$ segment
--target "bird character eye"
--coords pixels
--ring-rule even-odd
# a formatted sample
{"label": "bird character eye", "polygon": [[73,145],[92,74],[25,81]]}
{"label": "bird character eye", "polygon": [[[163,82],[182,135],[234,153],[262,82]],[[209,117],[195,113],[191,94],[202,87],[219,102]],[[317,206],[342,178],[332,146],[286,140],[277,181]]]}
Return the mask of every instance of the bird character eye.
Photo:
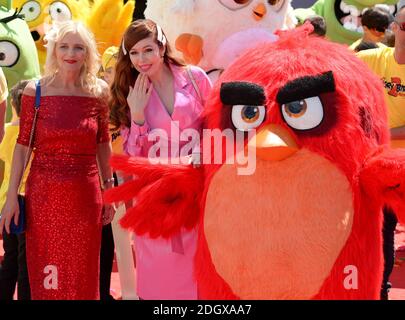
{"label": "bird character eye", "polygon": [[248,5],[252,0],[218,0],[222,5],[231,10],[238,10]]}
{"label": "bird character eye", "polygon": [[70,10],[68,6],[64,3],[59,1],[56,1],[51,4],[49,8],[49,13],[53,21],[63,22],[64,21],[70,20],[72,19],[72,15]]}
{"label": "bird character eye", "polygon": [[307,130],[312,129],[318,126],[323,121],[324,115],[323,106],[318,96],[316,96],[283,104],[281,107],[282,114],[284,119],[291,128],[298,130]]}
{"label": "bird character eye", "polygon": [[18,61],[19,60],[20,52],[17,46],[13,43],[9,41],[0,41],[0,66],[3,67],[11,67],[15,65]]}
{"label": "bird character eye", "polygon": [[239,105],[232,106],[232,111],[231,116],[233,124],[237,130],[246,131],[254,129],[258,127],[263,121],[265,117],[265,111],[266,111],[264,106]]}
{"label": "bird character eye", "polygon": [[41,4],[36,1],[28,1],[23,5],[21,10],[21,14],[24,14],[25,18],[24,19],[27,23],[36,19],[40,16],[41,12]]}
{"label": "bird character eye", "polygon": [[267,1],[269,5],[274,11],[278,12],[283,6],[285,2],[285,0],[269,0]]}

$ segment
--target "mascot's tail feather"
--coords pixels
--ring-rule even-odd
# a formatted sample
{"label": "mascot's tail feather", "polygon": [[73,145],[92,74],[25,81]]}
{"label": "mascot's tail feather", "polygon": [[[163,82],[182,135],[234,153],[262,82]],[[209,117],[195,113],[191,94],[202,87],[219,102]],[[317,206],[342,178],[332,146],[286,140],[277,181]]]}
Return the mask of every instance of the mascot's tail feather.
{"label": "mascot's tail feather", "polygon": [[123,228],[131,229],[138,235],[148,234],[152,238],[160,237],[168,238],[181,230],[182,226],[190,230],[197,224],[200,213],[200,202],[203,186],[203,173],[201,169],[194,168],[190,165],[175,165],[151,164],[146,158],[132,158],[125,156],[113,156],[111,160],[111,166],[117,170],[134,176],[134,180],[128,181],[121,186],[107,191],[104,196],[106,202],[126,201],[135,198],[134,206],[130,208],[120,222]]}
{"label": "mascot's tail feather", "polygon": [[108,203],[121,202],[126,202],[131,200],[135,197],[133,195],[138,193],[141,188],[143,187],[142,182],[143,181],[137,180],[132,180],[126,182],[110,191],[106,192],[104,195],[104,201]]}

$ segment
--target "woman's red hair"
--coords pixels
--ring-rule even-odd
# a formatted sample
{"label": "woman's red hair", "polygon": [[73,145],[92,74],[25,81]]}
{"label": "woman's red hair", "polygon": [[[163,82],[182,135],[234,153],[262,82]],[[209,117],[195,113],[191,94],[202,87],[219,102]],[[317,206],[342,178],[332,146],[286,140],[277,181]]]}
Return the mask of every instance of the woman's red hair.
{"label": "woman's red hair", "polygon": [[[122,42],[119,50],[117,62],[115,67],[116,71],[114,80],[111,86],[111,94],[109,102],[110,112],[110,122],[115,128],[113,129],[118,129],[122,126],[130,127],[129,107],[127,103],[127,98],[129,91],[129,87],[134,84],[139,74],[137,70],[133,68],[129,56],[130,49],[139,41],[152,36],[154,40],[161,49],[163,45],[157,39],[157,26],[155,22],[147,19],[143,20],[141,19],[135,21],[128,26],[123,36],[124,46],[127,54],[124,54]],[[173,56],[170,46],[166,41],[165,49],[163,58],[166,65],[173,64],[179,66],[185,65],[178,59]]]}

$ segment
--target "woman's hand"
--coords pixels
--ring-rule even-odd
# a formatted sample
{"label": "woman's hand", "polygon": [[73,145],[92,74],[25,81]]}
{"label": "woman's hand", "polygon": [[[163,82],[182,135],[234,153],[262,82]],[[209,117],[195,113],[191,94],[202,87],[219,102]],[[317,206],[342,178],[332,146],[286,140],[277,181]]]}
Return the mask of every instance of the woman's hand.
{"label": "woman's hand", "polygon": [[197,168],[201,166],[201,154],[199,153],[193,153],[187,157],[189,157],[189,159],[188,164],[192,164],[194,168]]}
{"label": "woman's hand", "polygon": [[144,110],[149,100],[152,91],[153,85],[145,74],[140,73],[136,79],[134,87],[129,87],[129,93],[127,98],[127,102],[131,112],[131,116],[132,120],[139,124],[144,124]]}
{"label": "woman's hand", "polygon": [[18,224],[19,216],[19,207],[18,202],[17,195],[14,197],[7,197],[7,200],[3,208],[1,213],[0,224],[0,234],[2,234],[4,226],[7,232],[9,235],[10,231],[10,224],[13,218],[16,226]]}
{"label": "woman's hand", "polygon": [[105,204],[103,209],[102,216],[102,225],[104,226],[110,223],[111,223],[114,218],[116,210],[115,206],[111,204]]}

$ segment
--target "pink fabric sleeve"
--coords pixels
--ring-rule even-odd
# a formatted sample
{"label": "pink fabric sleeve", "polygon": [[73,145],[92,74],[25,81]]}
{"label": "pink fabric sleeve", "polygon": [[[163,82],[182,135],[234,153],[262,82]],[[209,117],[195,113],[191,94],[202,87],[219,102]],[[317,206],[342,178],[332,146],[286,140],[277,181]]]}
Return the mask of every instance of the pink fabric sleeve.
{"label": "pink fabric sleeve", "polygon": [[131,127],[129,128],[123,126],[121,129],[121,135],[123,139],[123,149],[126,154],[132,156],[144,156],[147,149],[148,143],[148,134],[150,130],[149,126],[146,122],[141,126],[136,124],[131,120]]}
{"label": "pink fabric sleeve", "polygon": [[[201,95],[202,101],[202,105],[206,105],[205,104],[212,88],[212,85],[211,81],[206,73],[200,68],[195,66],[191,66],[191,71],[198,87]],[[197,97],[199,96],[196,93]]]}
{"label": "pink fabric sleeve", "polygon": [[[199,116],[197,120],[200,131],[202,137],[202,118],[205,105],[212,88],[212,83],[205,71],[200,68],[195,66],[191,66],[191,71],[200,92],[201,98],[201,110],[199,110]],[[198,144],[193,147],[192,153],[201,153],[201,148]],[[193,94],[197,98],[195,99],[200,99],[197,93]]]}

